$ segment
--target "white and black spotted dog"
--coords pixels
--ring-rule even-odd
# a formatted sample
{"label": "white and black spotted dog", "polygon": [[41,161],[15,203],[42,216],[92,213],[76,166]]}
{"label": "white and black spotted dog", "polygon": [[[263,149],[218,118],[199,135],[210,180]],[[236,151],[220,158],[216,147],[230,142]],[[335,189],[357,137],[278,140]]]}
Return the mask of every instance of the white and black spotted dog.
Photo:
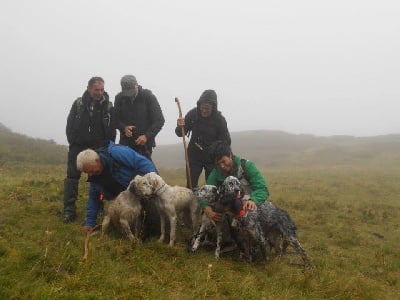
{"label": "white and black spotted dog", "polygon": [[[189,242],[189,250],[193,252],[197,251],[206,235],[207,231],[211,230],[213,226],[210,220],[204,212],[201,218],[201,224],[200,228],[198,232],[192,236],[192,238]],[[205,185],[200,188],[195,188],[193,191],[195,195],[198,199],[205,198],[208,202],[211,205],[216,202],[217,192],[217,187],[212,185]]]}
{"label": "white and black spotted dog", "polygon": [[[221,253],[229,251],[233,249],[232,242],[238,243],[236,233],[230,225],[231,216],[226,215],[224,211],[224,207],[219,204],[219,195],[218,188],[213,185],[206,185],[194,189],[194,193],[199,199],[203,198],[207,200],[208,205],[212,207],[214,211],[221,213],[223,216],[222,222],[215,222],[216,243],[213,242],[207,239],[208,233],[213,232],[214,225],[205,213],[202,214],[200,229],[192,238],[189,242],[189,251],[196,252],[201,245],[212,245],[215,249],[215,258],[219,259]],[[222,245],[229,245],[223,248]]]}
{"label": "white and black spotted dog", "polygon": [[[138,175],[131,181],[126,190],[120,193],[114,200],[110,201],[107,211],[107,213],[103,220],[101,228],[102,236],[103,236],[108,227],[111,222],[114,226],[122,228],[123,230],[131,241],[133,243],[139,240],[140,236],[141,226],[141,221],[140,214],[141,216],[142,207],[140,201],[140,197],[136,194],[134,186],[141,176]],[[134,229],[134,235],[131,230],[132,226]]]}
{"label": "white and black spotted dog", "polygon": [[241,190],[241,184],[237,177],[229,176],[224,181],[219,191],[219,203],[223,206],[225,211],[229,211],[235,215],[241,229],[247,231],[252,238],[258,243],[263,254],[265,261],[268,262],[268,258],[266,248],[266,244],[269,239],[274,239],[270,241],[274,246],[276,251],[280,251],[279,240],[283,236],[283,244],[282,253],[284,254],[288,245],[291,245],[302,258],[305,267],[312,267],[305,251],[301,246],[297,237],[297,226],[286,211],[277,207],[268,200],[263,203],[258,205],[256,210],[245,210],[243,201],[240,196]]}
{"label": "white and black spotted dog", "polygon": [[158,196],[148,201],[156,201],[156,206],[160,216],[161,230],[161,235],[158,241],[163,242],[165,238],[165,234],[166,218],[168,218],[170,223],[170,237],[169,246],[174,246],[176,236],[177,212],[182,211],[189,210],[192,226],[193,235],[197,230],[198,224],[198,216],[200,213],[200,208],[198,200],[191,190],[185,187],[177,186],[169,186],[155,171],[144,175],[135,185],[135,189],[138,194],[145,196]]}

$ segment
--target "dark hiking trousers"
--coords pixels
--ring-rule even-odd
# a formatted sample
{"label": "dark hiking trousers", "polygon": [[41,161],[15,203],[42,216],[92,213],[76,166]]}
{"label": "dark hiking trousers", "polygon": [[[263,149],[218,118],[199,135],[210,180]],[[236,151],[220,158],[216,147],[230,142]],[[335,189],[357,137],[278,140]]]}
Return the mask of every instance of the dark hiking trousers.
{"label": "dark hiking trousers", "polygon": [[[197,160],[189,159],[189,163],[191,176],[192,189],[198,186],[198,183],[199,179],[204,167],[205,173],[205,179],[207,180],[208,177],[215,166],[213,163],[209,163]],[[187,181],[187,187],[189,187],[189,183]]]}
{"label": "dark hiking trousers", "polygon": [[74,221],[76,217],[76,202],[78,194],[78,188],[79,180],[81,176],[81,172],[77,169],[76,162],[77,155],[88,147],[74,145],[70,145],[68,153],[67,172],[67,176],[64,181],[64,202],[63,221],[66,223]]}

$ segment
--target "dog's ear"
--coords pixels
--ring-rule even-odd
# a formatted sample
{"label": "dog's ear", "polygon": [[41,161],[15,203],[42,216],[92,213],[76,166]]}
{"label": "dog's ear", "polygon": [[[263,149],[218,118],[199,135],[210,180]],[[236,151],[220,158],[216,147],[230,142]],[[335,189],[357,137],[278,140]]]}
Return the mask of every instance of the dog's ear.
{"label": "dog's ear", "polygon": [[238,194],[238,198],[242,199],[244,197],[245,193],[244,189],[241,185],[240,190]]}
{"label": "dog's ear", "polygon": [[232,208],[235,215],[240,214],[238,213],[242,210],[243,206],[243,203],[241,199],[239,198],[235,198],[232,203]]}
{"label": "dog's ear", "polygon": [[160,176],[159,177],[156,173],[152,173],[150,177],[150,182],[152,186],[157,186],[159,184],[159,180],[158,180]]}
{"label": "dog's ear", "polygon": [[139,180],[140,181],[142,177],[143,176],[137,175],[132,179],[131,184],[133,183],[134,184],[138,184]]}
{"label": "dog's ear", "polygon": [[156,173],[154,172],[150,173],[148,174],[150,174],[149,178],[149,182],[153,188],[158,188],[163,184],[166,182],[162,179],[163,178]]}
{"label": "dog's ear", "polygon": [[217,193],[221,196],[224,194],[224,184],[220,185],[217,189]]}

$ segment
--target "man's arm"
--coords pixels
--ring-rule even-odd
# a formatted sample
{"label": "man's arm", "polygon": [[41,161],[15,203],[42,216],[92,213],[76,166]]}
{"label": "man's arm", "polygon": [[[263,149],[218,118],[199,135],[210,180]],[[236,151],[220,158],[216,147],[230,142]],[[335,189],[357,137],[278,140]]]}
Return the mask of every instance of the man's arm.
{"label": "man's arm", "polygon": [[219,134],[218,135],[218,139],[220,140],[224,140],[229,145],[231,145],[231,139],[229,131],[227,125],[226,119],[220,113],[220,125],[218,129]]}
{"label": "man's arm", "polygon": [[165,122],[165,119],[163,115],[162,110],[157,99],[154,94],[151,93],[151,91],[146,91],[147,97],[146,101],[148,101],[149,107],[149,111],[150,127],[146,130],[145,134],[147,138],[148,139],[153,138],[159,133],[163,126]]}
{"label": "man's arm", "polygon": [[266,182],[263,176],[259,170],[256,166],[253,161],[247,161],[246,164],[245,172],[245,176],[249,182],[251,186],[252,190],[252,192],[250,196],[250,199],[257,204],[263,203],[264,201],[268,199],[269,193]]}
{"label": "man's arm", "polygon": [[75,138],[73,135],[73,129],[75,121],[75,118],[77,113],[77,109],[76,100],[75,100],[72,105],[69,113],[67,118],[66,131],[66,135],[68,143],[70,144],[74,143],[75,139]]}
{"label": "man's arm", "polygon": [[[196,111],[195,109],[191,109],[185,116],[185,121],[184,130],[185,134],[192,130],[193,119],[196,113]],[[175,132],[178,137],[182,137],[182,133],[181,126],[177,126],[175,129]]]}
{"label": "man's arm", "polygon": [[125,124],[121,121],[122,113],[122,99],[120,95],[119,94],[115,97],[114,104],[114,122],[116,129],[118,129],[119,130],[121,135],[125,135],[124,131],[126,124]]}

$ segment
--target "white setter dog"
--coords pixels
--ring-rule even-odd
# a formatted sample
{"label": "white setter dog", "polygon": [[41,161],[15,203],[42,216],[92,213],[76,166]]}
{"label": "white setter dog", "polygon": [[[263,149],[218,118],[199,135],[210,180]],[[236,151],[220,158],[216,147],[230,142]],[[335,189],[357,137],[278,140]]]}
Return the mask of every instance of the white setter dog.
{"label": "white setter dog", "polygon": [[177,212],[182,211],[189,210],[192,224],[192,230],[194,234],[197,229],[198,216],[200,213],[200,208],[198,200],[191,190],[185,187],[177,186],[169,186],[156,172],[152,172],[144,175],[135,185],[135,189],[138,194],[149,197],[149,196],[156,195],[157,197],[151,199],[151,201],[156,201],[156,206],[160,215],[161,231],[161,235],[158,241],[163,242],[165,238],[165,232],[166,218],[168,218],[170,222],[170,237],[169,246],[173,248],[176,238],[177,216]]}
{"label": "white setter dog", "polygon": [[[140,214],[141,216],[142,207],[140,201],[140,197],[136,193],[134,187],[135,183],[142,177],[138,175],[131,181],[126,190],[120,193],[115,199],[111,201],[107,211],[107,215],[104,217],[101,228],[102,236],[103,236],[108,227],[110,222],[112,222],[114,226],[122,228],[127,235],[131,242],[133,243],[139,240],[140,231],[141,225],[141,221]],[[131,230],[131,225],[134,229],[135,234],[133,234]]]}

